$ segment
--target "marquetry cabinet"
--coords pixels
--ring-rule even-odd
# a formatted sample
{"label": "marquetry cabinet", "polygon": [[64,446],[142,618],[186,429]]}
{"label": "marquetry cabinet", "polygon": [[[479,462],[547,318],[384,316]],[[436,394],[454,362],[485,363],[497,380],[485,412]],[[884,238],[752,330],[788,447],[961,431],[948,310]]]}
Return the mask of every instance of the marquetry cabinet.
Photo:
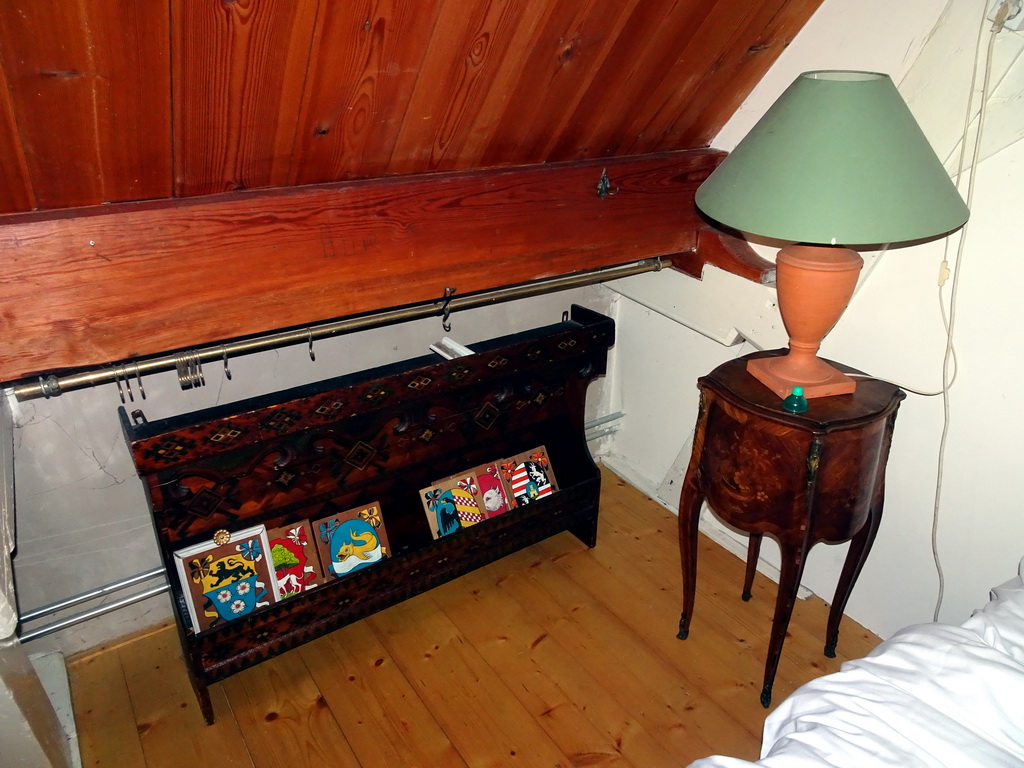
{"label": "marquetry cabinet", "polygon": [[[588,452],[584,432],[585,393],[590,380],[603,373],[614,336],[613,320],[576,305],[557,324],[473,345],[474,354],[449,360],[433,355],[178,417],[148,422],[139,414],[120,413],[132,455],[147,490],[160,549],[168,572],[185,661],[207,722],[214,721],[207,685],[565,529],[592,547],[596,542],[600,475]],[[311,516],[327,502],[349,508],[378,501],[389,539],[390,557],[311,590],[197,633],[191,623],[181,581],[175,575],[174,552],[210,540],[217,531],[232,532],[252,526],[280,527]],[[434,540],[419,492],[439,478],[544,445],[558,480],[557,493]]]}
{"label": "marquetry cabinet", "polygon": [[810,399],[806,413],[786,413],[778,396],[747,373],[747,359],[782,354],[778,351],[762,352],[729,361],[698,380],[700,406],[691,456],[680,495],[679,532],[683,582],[683,605],[678,638],[687,639],[694,610],[698,521],[703,502],[725,523],[749,535],[747,566],[742,596],[748,601],[763,534],[777,539],[781,552],[781,574],[761,696],[761,703],[767,708],[785,636],[808,552],[817,542],[851,542],[830,611],[826,633],[825,655],[834,657],[843,610],[875,538],[882,514],[885,470],[897,408],[905,395],[897,386],[870,378],[860,379],[854,394]]}

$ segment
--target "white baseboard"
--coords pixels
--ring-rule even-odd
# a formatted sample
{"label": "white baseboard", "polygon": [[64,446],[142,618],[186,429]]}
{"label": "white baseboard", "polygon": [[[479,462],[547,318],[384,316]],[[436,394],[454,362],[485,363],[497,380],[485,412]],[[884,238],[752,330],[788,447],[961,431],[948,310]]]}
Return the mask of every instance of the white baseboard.
{"label": "white baseboard", "polygon": [[29,659],[36,671],[42,685],[52,704],[58,719],[66,735],[69,747],[71,761],[73,768],[82,768],[77,732],[72,705],[71,696],[64,655],[58,651],[41,654],[31,655]]}

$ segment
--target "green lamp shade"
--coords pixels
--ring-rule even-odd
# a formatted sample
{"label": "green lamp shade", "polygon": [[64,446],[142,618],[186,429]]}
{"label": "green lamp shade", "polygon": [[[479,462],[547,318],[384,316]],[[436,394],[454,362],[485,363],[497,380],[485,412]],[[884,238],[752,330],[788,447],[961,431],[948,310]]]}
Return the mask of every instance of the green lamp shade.
{"label": "green lamp shade", "polygon": [[890,78],[884,74],[847,71],[822,71],[802,73],[696,192],[696,205],[711,219],[741,232],[792,242],[847,246],[906,242],[948,233],[965,224],[969,211]]}

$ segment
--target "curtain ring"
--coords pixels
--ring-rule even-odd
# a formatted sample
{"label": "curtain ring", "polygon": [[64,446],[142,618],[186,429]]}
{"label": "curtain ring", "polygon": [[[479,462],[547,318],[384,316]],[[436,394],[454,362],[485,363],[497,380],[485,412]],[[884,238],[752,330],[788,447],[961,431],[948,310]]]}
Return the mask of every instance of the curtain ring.
{"label": "curtain ring", "polygon": [[182,352],[175,355],[175,366],[179,385],[182,390],[186,390],[192,387],[191,379],[189,375],[188,358],[186,353]]}
{"label": "curtain ring", "polygon": [[185,390],[205,385],[205,378],[202,371],[201,360],[198,351],[192,350],[179,353],[175,356],[175,365],[180,387]]}

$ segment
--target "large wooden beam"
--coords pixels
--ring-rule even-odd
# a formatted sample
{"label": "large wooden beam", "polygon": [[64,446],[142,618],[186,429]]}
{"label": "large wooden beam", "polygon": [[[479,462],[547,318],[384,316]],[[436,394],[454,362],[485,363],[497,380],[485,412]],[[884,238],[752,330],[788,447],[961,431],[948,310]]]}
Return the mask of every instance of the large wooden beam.
{"label": "large wooden beam", "polygon": [[[701,149],[636,157],[469,172],[422,175],[171,201],[131,203],[42,214],[19,214],[0,218],[0,339],[0,382],[38,373],[130,359],[271,330],[439,298],[450,285],[461,295],[539,278],[693,250],[701,222],[693,204],[695,188],[723,158],[721,151]],[[597,193],[603,169],[609,178],[608,194]]]}
{"label": "large wooden beam", "polygon": [[739,233],[732,234],[708,224],[698,228],[696,246],[693,250],[677,254],[670,259],[673,267],[698,279],[702,279],[704,265],[710,264],[749,280],[763,284],[775,285],[775,264],[759,256]]}

